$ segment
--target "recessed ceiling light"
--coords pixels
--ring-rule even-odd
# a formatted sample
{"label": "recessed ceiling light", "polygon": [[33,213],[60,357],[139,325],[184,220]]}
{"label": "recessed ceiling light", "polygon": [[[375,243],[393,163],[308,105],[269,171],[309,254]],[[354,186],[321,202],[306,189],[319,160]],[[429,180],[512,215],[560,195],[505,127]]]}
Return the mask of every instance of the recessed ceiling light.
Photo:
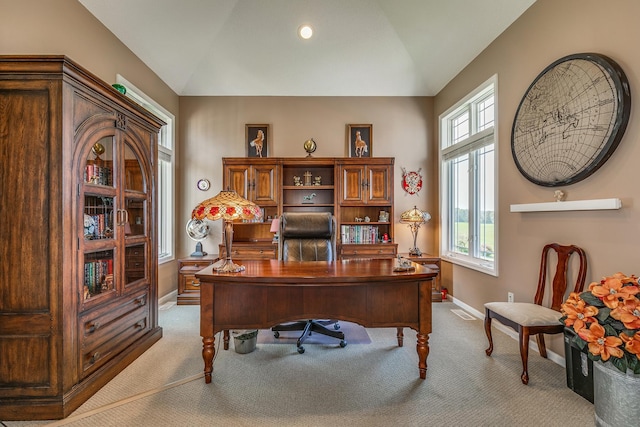
{"label": "recessed ceiling light", "polygon": [[301,26],[298,29],[298,33],[300,37],[306,40],[307,39],[311,38],[313,34],[313,30],[311,26],[306,24]]}

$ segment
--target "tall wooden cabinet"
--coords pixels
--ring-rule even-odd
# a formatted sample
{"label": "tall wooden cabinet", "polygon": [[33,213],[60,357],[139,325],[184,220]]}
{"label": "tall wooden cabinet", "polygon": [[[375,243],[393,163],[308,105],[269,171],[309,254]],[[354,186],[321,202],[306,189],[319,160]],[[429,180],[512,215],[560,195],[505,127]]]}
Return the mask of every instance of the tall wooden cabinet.
{"label": "tall wooden cabinet", "polygon": [[28,57],[5,57],[0,57],[0,242],[0,419],[11,420],[63,418],[68,415],[160,338],[163,332],[158,325],[156,206],[157,136],[162,122],[81,67],[64,56]]}
{"label": "tall wooden cabinet", "polygon": [[[324,158],[307,157],[303,158],[223,158],[223,186],[234,190],[264,208],[266,218],[279,216],[284,212],[329,212],[335,215],[337,220],[338,257],[343,258],[387,258],[397,256],[397,244],[393,243],[394,236],[393,219],[393,178],[394,158]],[[269,246],[273,235],[269,231],[271,222],[267,220],[261,223],[234,223],[233,251],[254,248],[258,245]],[[235,252],[234,256],[246,259],[252,258],[247,254]],[[264,251],[260,254],[264,259]]]}

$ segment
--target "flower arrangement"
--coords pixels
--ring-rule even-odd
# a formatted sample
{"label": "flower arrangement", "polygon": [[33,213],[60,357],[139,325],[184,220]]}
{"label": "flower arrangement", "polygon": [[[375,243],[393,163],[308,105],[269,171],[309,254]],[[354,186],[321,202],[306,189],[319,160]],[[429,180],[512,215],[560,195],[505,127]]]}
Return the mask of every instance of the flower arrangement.
{"label": "flower arrangement", "polygon": [[580,293],[571,293],[566,302],[562,304],[561,311],[563,315],[560,320],[569,328],[573,329],[577,335],[574,339],[580,349],[588,348],[588,357],[595,361],[610,362],[618,369],[623,372],[631,371],[635,374],[640,374],[640,301],[639,296],[640,290],[638,277],[617,273],[611,276],[605,277],[599,282],[591,283],[587,291]]}

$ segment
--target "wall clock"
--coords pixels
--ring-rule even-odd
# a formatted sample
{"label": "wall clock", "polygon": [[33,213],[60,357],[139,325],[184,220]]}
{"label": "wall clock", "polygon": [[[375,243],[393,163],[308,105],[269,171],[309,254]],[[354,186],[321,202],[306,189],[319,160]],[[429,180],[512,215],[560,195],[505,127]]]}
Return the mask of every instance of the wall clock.
{"label": "wall clock", "polygon": [[626,128],[629,119],[631,103],[629,83],[621,67],[613,60],[603,55],[592,53],[570,55],[557,60],[542,71],[528,88],[518,107],[513,124],[511,142],[512,155],[518,169],[529,181],[542,186],[553,187],[575,183],[588,177],[606,162],[618,145]]}
{"label": "wall clock", "polygon": [[207,179],[200,179],[199,181],[198,179],[197,186],[199,190],[205,191],[209,189],[210,187],[210,181]]}
{"label": "wall clock", "polygon": [[402,168],[402,187],[404,191],[411,195],[415,194],[421,190],[423,184],[422,177],[419,172],[420,172],[421,168],[416,171],[411,171],[407,172],[405,168]]}

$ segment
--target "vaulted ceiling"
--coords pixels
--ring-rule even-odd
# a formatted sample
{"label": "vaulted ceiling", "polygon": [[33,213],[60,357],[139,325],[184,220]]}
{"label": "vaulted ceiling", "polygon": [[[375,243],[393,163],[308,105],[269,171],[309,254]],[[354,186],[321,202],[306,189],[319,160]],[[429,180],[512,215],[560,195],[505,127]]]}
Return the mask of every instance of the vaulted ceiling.
{"label": "vaulted ceiling", "polygon": [[[78,0],[178,94],[184,96],[431,96],[436,94],[536,0]],[[304,41],[296,33],[302,23],[310,24],[314,30],[313,38]]]}

